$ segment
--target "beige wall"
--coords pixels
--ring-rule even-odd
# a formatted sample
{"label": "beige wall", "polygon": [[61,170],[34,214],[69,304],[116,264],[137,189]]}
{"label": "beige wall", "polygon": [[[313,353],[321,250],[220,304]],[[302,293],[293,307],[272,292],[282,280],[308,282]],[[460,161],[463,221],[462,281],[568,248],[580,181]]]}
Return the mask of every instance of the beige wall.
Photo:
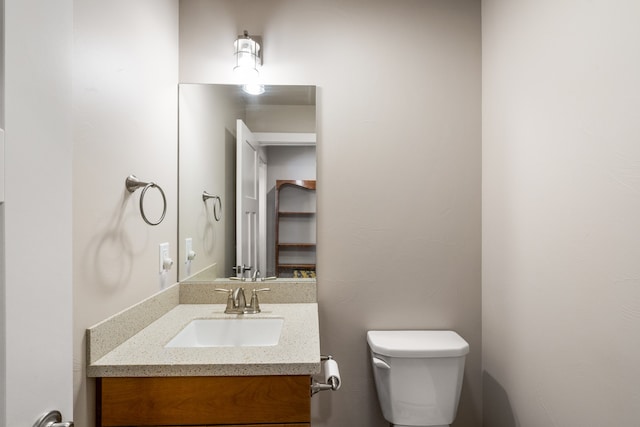
{"label": "beige wall", "polygon": [[638,397],[640,346],[637,338],[640,327],[640,197],[640,122],[638,114],[640,103],[640,53],[638,49],[640,5],[637,1],[581,1],[543,2],[535,0],[483,0],[483,345],[485,424],[490,427],[587,426],[637,426],[640,415]]}
{"label": "beige wall", "polygon": [[[180,82],[234,83],[229,64],[232,39],[245,28],[265,37],[265,65],[262,75],[268,84],[319,84],[318,198],[319,202],[319,288],[322,349],[340,359],[345,384],[339,393],[325,393],[314,398],[314,426],[387,426],[378,409],[365,340],[366,330],[376,328],[444,328],[458,330],[471,345],[457,426],[479,426],[480,378],[480,8],[476,0],[407,1],[199,1],[182,1],[180,12]],[[92,383],[84,377],[84,329],[175,281],[176,270],[162,280],[157,271],[157,244],[168,241],[176,255],[176,207],[177,1],[146,0],[108,2],[84,0],[75,3],[75,124],[73,176],[74,254],[75,422],[79,425],[90,425],[93,415]],[[126,195],[123,181],[130,172],[163,185],[169,202],[167,217],[158,228],[144,225],[137,209],[138,194]]]}
{"label": "beige wall", "polygon": [[[178,0],[119,0],[115,1],[81,0],[74,3],[74,94],[73,209],[73,250],[75,423],[79,426],[90,426],[93,422],[93,382],[85,379],[84,331],[88,327],[160,290],[162,285],[176,283],[176,267],[165,277],[160,277],[158,263],[158,244],[169,241],[175,259],[177,227],[177,118]],[[140,190],[131,195],[125,190],[124,181],[129,174],[136,174],[140,179],[158,182],[166,194],[168,205],[166,217],[160,225],[153,227],[143,222],[138,209]],[[146,205],[151,219],[159,218],[161,198],[150,189]]]}
{"label": "beige wall", "polygon": [[477,0],[394,1],[301,1],[191,0],[180,2],[180,81],[232,83],[231,67],[232,41],[244,29],[264,37],[265,64],[261,75],[267,84],[318,84],[318,262],[320,319],[322,352],[333,354],[339,361],[344,381],[341,391],[314,396],[313,425],[320,427],[387,426],[378,408],[365,339],[367,329],[416,328],[455,329],[471,344],[457,426],[480,426],[480,101],[480,6]]}
{"label": "beige wall", "polygon": [[[180,81],[231,83],[230,40],[244,29],[265,36],[265,83],[318,84],[319,280],[322,349],[339,359],[345,383],[341,391],[314,396],[314,426],[386,426],[377,407],[364,334],[372,328],[448,328],[458,330],[471,344],[457,427],[480,425],[480,4],[474,0],[397,1],[187,0],[180,7]],[[638,257],[638,133],[636,112],[640,98],[635,80],[640,67],[636,46],[639,6],[633,1],[556,2],[483,0],[483,305],[485,426],[533,426],[634,425],[638,419],[635,364],[640,352],[634,338],[639,326]],[[84,328],[175,281],[175,271],[163,279],[157,274],[157,243],[168,241],[176,255],[176,124],[178,44],[178,1],[162,0],[113,1],[75,0],[75,36],[73,192],[73,236],[75,425],[91,425],[93,389],[84,379]],[[129,197],[124,191],[123,179],[132,172],[163,185],[169,199],[168,217],[154,229],[143,223],[136,208],[139,192]],[[7,242],[19,230],[7,228]]]}
{"label": "beige wall", "polygon": [[[184,84],[180,86],[179,166],[180,180],[180,217],[178,239],[180,245],[184,245],[185,239],[191,238],[196,257],[187,266],[184,259],[185,249],[181,246],[179,250],[181,257],[177,259],[180,281],[194,275],[191,279],[214,279],[219,276],[231,276],[235,258],[235,186],[236,120],[244,118],[244,106],[236,96],[233,86]],[[219,222],[214,219],[214,200],[202,201],[202,191],[206,191],[221,198],[221,208],[219,212]]]}

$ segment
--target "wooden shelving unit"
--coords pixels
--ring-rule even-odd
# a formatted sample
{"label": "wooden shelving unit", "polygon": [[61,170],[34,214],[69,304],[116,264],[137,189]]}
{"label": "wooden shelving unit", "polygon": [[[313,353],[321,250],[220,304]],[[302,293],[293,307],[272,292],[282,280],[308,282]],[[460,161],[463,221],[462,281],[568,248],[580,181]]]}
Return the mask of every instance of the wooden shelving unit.
{"label": "wooden shelving unit", "polygon": [[[288,187],[292,189],[291,191],[315,192],[316,186],[316,180],[276,180],[276,187],[275,208],[276,212],[275,227],[275,252],[276,274],[280,277],[293,276],[294,270],[301,270],[307,272],[316,272],[316,254],[315,229],[310,228],[315,226],[315,206],[313,211],[301,208],[290,209],[290,202],[287,209],[282,209],[281,198],[281,191]],[[288,221],[295,222],[298,228],[308,228],[306,235],[313,235],[313,241],[290,241],[291,237],[283,239],[281,223]]]}

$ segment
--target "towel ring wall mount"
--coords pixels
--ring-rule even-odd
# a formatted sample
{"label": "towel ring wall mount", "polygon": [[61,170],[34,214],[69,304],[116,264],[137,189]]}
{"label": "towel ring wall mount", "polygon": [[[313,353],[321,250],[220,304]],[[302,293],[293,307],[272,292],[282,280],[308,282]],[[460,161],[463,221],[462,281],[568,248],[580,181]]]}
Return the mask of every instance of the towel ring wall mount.
{"label": "towel ring wall mount", "polygon": [[208,191],[203,191],[202,195],[202,199],[205,204],[208,199],[214,199],[213,206],[213,210],[214,218],[216,221],[220,221],[220,212],[222,209],[222,205],[221,198],[218,196],[213,195],[207,192]]}
{"label": "towel ring wall mount", "polygon": [[[160,186],[153,182],[144,182],[140,180],[134,175],[130,175],[126,178],[125,185],[130,194],[134,192],[139,188],[143,187],[139,203],[140,212],[143,219],[146,223],[152,226],[159,225],[163,220],[165,216],[167,208],[167,203],[164,191]],[[147,217],[144,210],[144,197],[148,188],[157,188],[161,195],[163,200],[163,211],[161,216],[157,222],[151,222]]]}

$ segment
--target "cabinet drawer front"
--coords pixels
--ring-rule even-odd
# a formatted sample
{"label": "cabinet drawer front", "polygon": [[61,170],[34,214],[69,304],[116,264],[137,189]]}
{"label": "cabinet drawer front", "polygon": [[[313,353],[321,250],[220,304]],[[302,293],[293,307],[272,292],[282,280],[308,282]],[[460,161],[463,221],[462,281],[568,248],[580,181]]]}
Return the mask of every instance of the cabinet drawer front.
{"label": "cabinet drawer front", "polygon": [[254,377],[151,377],[129,378],[102,378],[97,381],[98,426],[109,426],[208,425],[280,423],[310,423],[310,376],[256,376]]}

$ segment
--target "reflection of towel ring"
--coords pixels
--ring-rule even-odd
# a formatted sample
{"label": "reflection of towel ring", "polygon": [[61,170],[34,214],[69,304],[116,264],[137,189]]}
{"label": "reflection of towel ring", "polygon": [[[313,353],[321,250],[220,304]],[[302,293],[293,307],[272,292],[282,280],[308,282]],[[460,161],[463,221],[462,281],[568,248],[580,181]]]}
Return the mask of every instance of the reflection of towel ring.
{"label": "reflection of towel ring", "polygon": [[[162,222],[165,216],[167,207],[167,203],[166,198],[164,192],[161,187],[153,182],[143,182],[138,179],[135,175],[131,175],[127,177],[125,183],[126,187],[129,192],[132,193],[137,189],[141,187],[144,187],[141,194],[139,204],[141,216],[146,223],[152,226],[156,226]],[[154,187],[158,189],[163,199],[163,211],[161,216],[159,220],[154,223],[148,220],[144,211],[143,202],[145,194],[148,189]]]}
{"label": "reflection of towel ring", "polygon": [[210,199],[214,199],[213,206],[214,219],[217,221],[220,221],[220,212],[218,212],[222,210],[222,205],[221,198],[218,196],[213,195],[208,193],[207,191],[203,191],[202,198],[203,202],[207,203],[206,202],[206,200]]}

